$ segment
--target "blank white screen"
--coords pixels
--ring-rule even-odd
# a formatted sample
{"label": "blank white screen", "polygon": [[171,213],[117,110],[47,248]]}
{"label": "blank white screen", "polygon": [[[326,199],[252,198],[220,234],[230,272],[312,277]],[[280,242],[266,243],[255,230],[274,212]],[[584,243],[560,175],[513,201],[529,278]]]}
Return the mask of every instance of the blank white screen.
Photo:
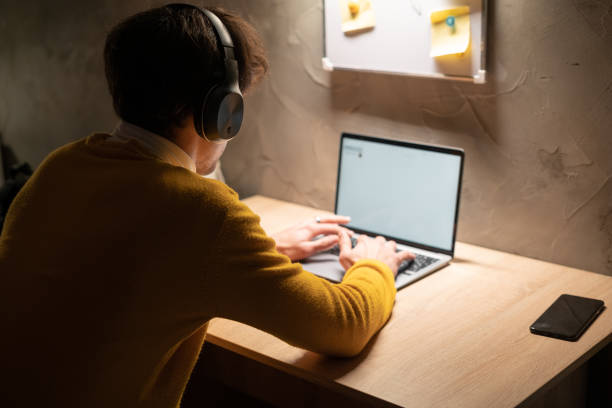
{"label": "blank white screen", "polygon": [[458,155],[344,137],[342,147],[338,186],[336,213],[352,217],[349,226],[371,232],[450,251],[453,246],[453,235],[461,161]]}

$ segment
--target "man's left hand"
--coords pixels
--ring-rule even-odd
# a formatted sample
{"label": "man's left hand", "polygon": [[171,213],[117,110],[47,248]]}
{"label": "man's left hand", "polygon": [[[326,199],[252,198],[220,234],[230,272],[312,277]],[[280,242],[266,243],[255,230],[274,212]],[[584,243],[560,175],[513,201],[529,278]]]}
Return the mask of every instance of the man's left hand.
{"label": "man's left hand", "polygon": [[[350,217],[335,215],[328,216],[323,216],[301,222],[278,233],[271,235],[276,243],[276,249],[281,253],[287,256],[293,261],[301,260],[322,251],[330,249],[338,243],[340,230],[347,231],[350,236],[353,233],[340,225],[350,223]],[[312,239],[320,235],[324,236],[315,240]]]}

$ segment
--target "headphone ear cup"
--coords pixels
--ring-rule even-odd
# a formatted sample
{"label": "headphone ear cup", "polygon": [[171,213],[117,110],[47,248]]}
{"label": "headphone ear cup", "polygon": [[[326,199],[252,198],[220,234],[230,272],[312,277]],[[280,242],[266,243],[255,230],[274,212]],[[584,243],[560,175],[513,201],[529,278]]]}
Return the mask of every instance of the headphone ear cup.
{"label": "headphone ear cup", "polygon": [[207,139],[212,141],[221,140],[228,140],[235,136],[240,129],[243,117],[243,99],[241,94],[237,93],[226,87],[222,86],[215,86],[209,92],[205,100],[202,110],[202,127],[204,132],[203,136]]}

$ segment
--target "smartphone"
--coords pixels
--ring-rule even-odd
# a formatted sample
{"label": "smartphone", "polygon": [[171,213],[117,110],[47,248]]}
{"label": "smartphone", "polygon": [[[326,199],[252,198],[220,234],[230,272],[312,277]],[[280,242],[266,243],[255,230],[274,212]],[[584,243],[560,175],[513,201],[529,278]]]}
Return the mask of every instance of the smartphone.
{"label": "smartphone", "polygon": [[534,334],[556,338],[569,341],[577,341],[590,325],[605,308],[604,302],[600,300],[582,297],[566,294],[562,294],[530,327],[530,331]]}

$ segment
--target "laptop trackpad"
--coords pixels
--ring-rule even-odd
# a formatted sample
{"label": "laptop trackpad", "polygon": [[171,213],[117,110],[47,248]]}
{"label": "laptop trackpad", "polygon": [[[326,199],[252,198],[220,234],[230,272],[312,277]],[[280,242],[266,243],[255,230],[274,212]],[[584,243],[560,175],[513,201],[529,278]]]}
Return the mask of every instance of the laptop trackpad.
{"label": "laptop trackpad", "polygon": [[344,268],[340,264],[338,260],[338,256],[330,253],[319,253],[303,260],[299,262],[303,265],[304,269],[316,275],[334,282],[341,282],[345,272]]}

